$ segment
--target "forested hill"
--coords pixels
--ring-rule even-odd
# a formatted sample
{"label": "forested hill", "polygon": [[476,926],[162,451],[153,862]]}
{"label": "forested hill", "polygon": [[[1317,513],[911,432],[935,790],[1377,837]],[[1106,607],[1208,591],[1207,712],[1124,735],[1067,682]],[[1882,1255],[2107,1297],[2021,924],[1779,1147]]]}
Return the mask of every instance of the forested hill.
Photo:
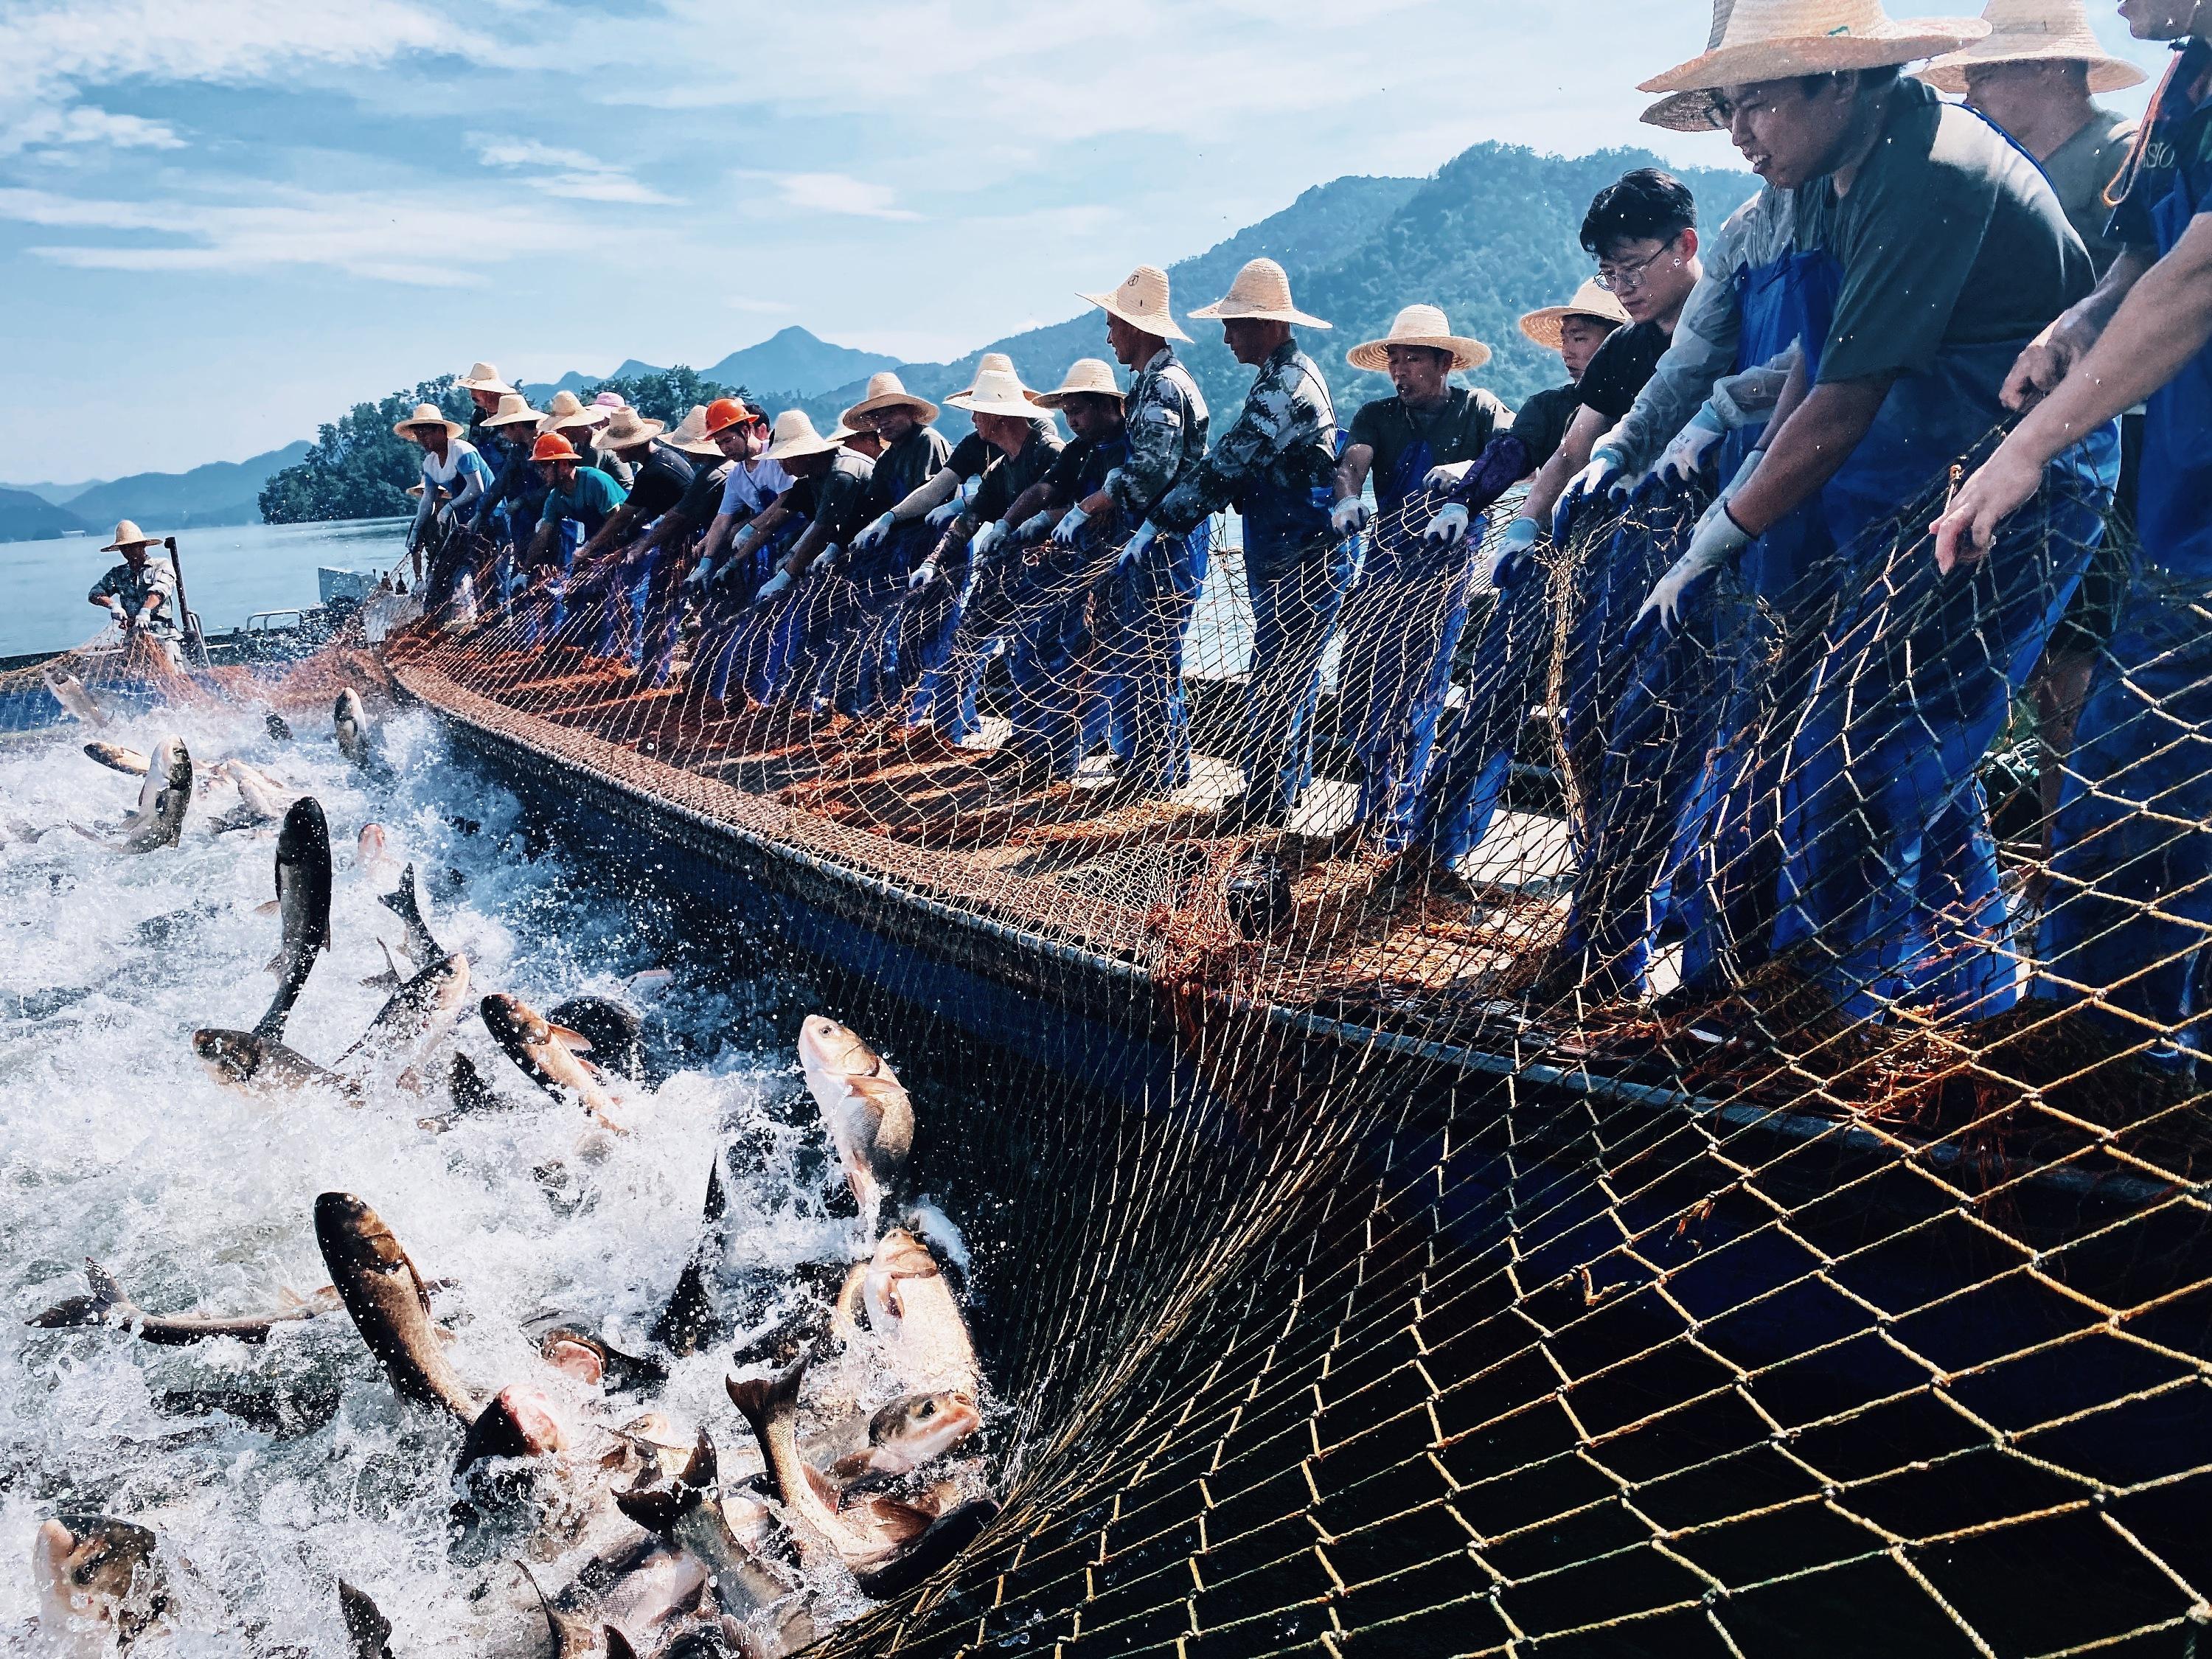
{"label": "forested hill", "polygon": [[[1334,324],[1329,332],[1305,331],[1303,340],[1330,382],[1345,419],[1362,401],[1387,393],[1387,380],[1350,368],[1343,354],[1360,340],[1382,336],[1401,306],[1424,301],[1443,305],[1455,328],[1492,344],[1493,361],[1471,378],[1513,404],[1560,379],[1557,357],[1528,343],[1516,325],[1522,313],[1566,300],[1592,269],[1577,240],[1580,223],[1595,193],[1631,167],[1662,164],[1645,151],[1616,150],[1571,159],[1488,143],[1463,152],[1428,180],[1349,176],[1309,190],[1286,210],[1169,269],[1178,317],[1219,297],[1243,262],[1265,254],[1285,265],[1299,308]],[[1006,351],[1029,385],[1050,386],[1077,356],[1107,356],[1102,313],[1088,309],[1066,321],[992,342],[951,364],[905,364],[899,370],[911,388],[935,399],[967,384],[982,350]],[[1221,345],[1218,325],[1185,323],[1197,344],[1184,349],[1210,404],[1225,416],[1240,404],[1252,377]],[[1713,228],[1756,190],[1756,179],[1739,171],[1674,168],[1698,196],[1703,225]],[[807,401],[817,419],[828,418],[860,395],[861,381]],[[1098,289],[1112,288],[1125,271],[1101,271]]]}

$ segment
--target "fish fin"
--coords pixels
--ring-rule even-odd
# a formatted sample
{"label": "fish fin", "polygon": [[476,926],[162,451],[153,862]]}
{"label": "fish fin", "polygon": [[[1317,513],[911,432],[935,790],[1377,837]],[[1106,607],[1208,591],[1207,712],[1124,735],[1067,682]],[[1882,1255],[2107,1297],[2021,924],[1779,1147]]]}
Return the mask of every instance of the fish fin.
{"label": "fish fin", "polygon": [[414,1285],[418,1301],[427,1319],[432,1313],[428,1282],[404,1246],[399,1248],[400,1258],[407,1268]]}
{"label": "fish fin", "polygon": [[114,1314],[127,1318],[137,1311],[113,1274],[88,1257],[85,1262],[86,1276],[91,1289],[94,1301],[105,1315]]}
{"label": "fish fin", "polygon": [[602,1626],[602,1636],[605,1646],[605,1659],[638,1659],[637,1650],[618,1626],[609,1624]]}
{"label": "fish fin", "polygon": [[833,1462],[830,1472],[838,1481],[848,1484],[874,1471],[874,1453],[872,1448],[843,1454]]}
{"label": "fish fin", "polygon": [[280,897],[266,901],[255,906],[252,913],[257,915],[272,915],[281,914],[282,902]]}
{"label": "fish fin", "polygon": [[289,1286],[279,1285],[276,1293],[280,1307],[288,1311],[305,1308],[308,1305],[307,1299]]}
{"label": "fish fin", "polygon": [[757,1437],[763,1439],[768,1425],[780,1413],[794,1408],[800,1384],[807,1367],[807,1358],[803,1354],[787,1370],[768,1376],[739,1377],[726,1376],[726,1392],[754,1431]]}
{"label": "fish fin", "polygon": [[974,1498],[940,1516],[920,1538],[880,1567],[858,1571],[854,1576],[863,1593],[878,1600],[894,1596],[921,1583],[972,1541],[999,1513],[999,1504],[988,1498]]}
{"label": "fish fin", "polygon": [[862,1305],[862,1294],[868,1269],[867,1262],[853,1264],[842,1285],[833,1306],[831,1321],[832,1331],[842,1344],[850,1345],[860,1334],[858,1310]]}
{"label": "fish fin", "polygon": [[548,1624],[553,1659],[580,1659],[592,1650],[595,1633],[589,1624],[580,1617],[561,1613],[554,1606],[528,1565],[519,1560],[514,1564],[528,1582],[538,1600]]}
{"label": "fish fin", "polygon": [[875,1531],[897,1547],[904,1547],[921,1537],[938,1519],[936,1512],[890,1496],[872,1498],[866,1504]]}
{"label": "fish fin", "polygon": [[719,1142],[710,1165],[710,1176],[702,1212],[703,1221],[711,1224],[722,1220],[726,1213],[726,1197],[722,1181],[722,1152]]}
{"label": "fish fin", "polygon": [[582,1034],[567,1027],[549,1023],[548,1027],[550,1034],[554,1040],[576,1054],[583,1054],[593,1052],[593,1046],[590,1039]]}

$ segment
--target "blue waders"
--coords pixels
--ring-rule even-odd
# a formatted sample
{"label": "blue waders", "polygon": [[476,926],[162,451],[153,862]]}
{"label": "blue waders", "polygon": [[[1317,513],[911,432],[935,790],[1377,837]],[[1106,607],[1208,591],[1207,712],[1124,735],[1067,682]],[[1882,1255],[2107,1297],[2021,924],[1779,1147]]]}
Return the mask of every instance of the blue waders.
{"label": "blue waders", "polygon": [[[2044,926],[2037,995],[2065,1002],[2093,995],[2106,1004],[2095,1015],[2139,1041],[2163,1031],[2156,1058],[2192,1066],[2208,1036],[2203,1024],[2212,1000],[2212,346],[2206,347],[2148,400],[2138,512],[2142,562],[2079,725],[2057,828],[2053,889]],[[2212,207],[2212,183],[2202,162],[2178,170],[2173,190],[2152,212],[2160,255],[2169,252],[2193,217]]]}
{"label": "blue waders", "polygon": [[1421,488],[1421,481],[1436,463],[1425,438],[1403,452],[1389,478],[1376,478],[1378,513],[1356,584],[1346,603],[1338,680],[1341,723],[1352,734],[1362,775],[1354,821],[1367,826],[1370,843],[1380,851],[1401,851],[1415,839],[1422,797],[1449,690],[1451,665],[1467,622],[1483,525],[1471,521],[1469,535],[1455,546],[1431,547],[1420,534],[1438,502]]}
{"label": "blue waders", "polygon": [[1808,947],[1807,965],[1852,1018],[1872,1018],[1899,1002],[1988,1015],[2017,1000],[2018,976],[1977,767],[2028,678],[2100,538],[2118,474],[2118,425],[2100,428],[2051,462],[2039,495],[2001,528],[1994,547],[1974,566],[1939,576],[1925,527],[1939,506],[1943,466],[1970,453],[2003,417],[1997,393],[2024,341],[1945,349],[1929,371],[1897,380],[1864,440],[1820,498],[1827,532],[1849,569],[1823,659],[1814,671],[1782,781],[1783,870],[1776,948]]}
{"label": "blue waders", "polygon": [[1312,777],[1313,716],[1321,690],[1321,662],[1349,584],[1354,556],[1353,541],[1334,539],[1328,522],[1326,489],[1312,489],[1285,497],[1268,491],[1243,507],[1243,565],[1253,617],[1253,649],[1245,736],[1239,758],[1246,778],[1246,807],[1266,817],[1285,817]]}
{"label": "blue waders", "polygon": [[1130,775],[1155,791],[1173,791],[1189,781],[1191,754],[1182,670],[1186,632],[1209,567],[1211,523],[1206,520],[1182,536],[1158,532],[1133,567],[1116,567],[1103,580],[1095,611],[1097,692],[1085,736],[1106,743]]}

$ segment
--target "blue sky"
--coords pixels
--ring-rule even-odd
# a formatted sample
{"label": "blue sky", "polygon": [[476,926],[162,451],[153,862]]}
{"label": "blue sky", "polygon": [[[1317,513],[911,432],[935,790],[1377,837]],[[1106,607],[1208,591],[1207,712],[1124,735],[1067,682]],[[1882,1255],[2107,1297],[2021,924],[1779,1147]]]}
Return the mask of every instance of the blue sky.
{"label": "blue sky", "polygon": [[[1307,185],[1346,173],[1425,173],[1471,143],[1490,138],[1568,153],[1640,143],[1680,161],[1731,161],[1724,139],[1671,136],[1638,125],[1636,82],[1697,52],[1709,27],[1705,4],[1614,0],[1530,6],[1475,0],[1122,0],[1096,7],[923,0],[775,8],[709,0],[633,0],[618,7],[509,0],[0,0],[0,441],[9,478],[65,480],[240,459],[304,435],[347,403],[489,357],[512,378],[609,370],[624,356],[705,365],[793,321],[841,342],[921,358],[957,355],[995,335],[1073,314],[1075,287],[1110,287],[1139,259],[1166,264],[1284,205]],[[2158,52],[2129,44],[2106,0],[2091,0],[2107,44],[2154,66]]]}

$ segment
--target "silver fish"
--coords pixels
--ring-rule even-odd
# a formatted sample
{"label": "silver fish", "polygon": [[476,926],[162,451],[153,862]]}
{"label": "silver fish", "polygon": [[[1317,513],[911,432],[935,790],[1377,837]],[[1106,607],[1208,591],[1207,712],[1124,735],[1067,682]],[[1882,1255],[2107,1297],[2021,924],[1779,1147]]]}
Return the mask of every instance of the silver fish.
{"label": "silver fish", "polygon": [[842,1481],[850,1482],[871,1477],[894,1477],[909,1474],[954,1449],[981,1426],[981,1415],[974,1399],[957,1390],[912,1395],[892,1401],[871,1415],[866,1423],[865,1443],[836,1457],[830,1472]]}
{"label": "silver fish", "polygon": [[76,825],[86,837],[123,852],[138,854],[178,846],[192,793],[193,769],[191,757],[181,739],[171,735],[161,739],[149,762],[137,812],[124,822],[122,840],[111,842]]}
{"label": "silver fish", "polygon": [[165,1316],[147,1314],[131,1301],[115,1277],[98,1263],[88,1259],[84,1267],[92,1294],[67,1299],[24,1322],[40,1329],[107,1326],[127,1329],[146,1342],[160,1346],[179,1346],[228,1337],[254,1344],[265,1343],[276,1324],[306,1322],[337,1309],[341,1304],[335,1288],[327,1286],[304,1299],[289,1291],[280,1292],[280,1310],[268,1314],[216,1317],[196,1314]]}
{"label": "silver fish", "polygon": [[410,863],[404,867],[398,887],[393,893],[380,896],[379,902],[402,921],[408,936],[404,950],[418,966],[427,965],[447,954],[430,933],[419,902],[414,864]]}
{"label": "silver fish", "polygon": [[366,768],[373,764],[373,730],[360,696],[349,686],[338,694],[333,708],[334,737],[342,753],[356,766]]}
{"label": "silver fish", "polygon": [[515,996],[498,993],[483,998],[479,1008],[488,1030],[517,1066],[549,1093],[580,1103],[599,1125],[616,1133],[628,1133],[608,1115],[618,1101],[607,1091],[603,1075],[582,1056],[591,1044],[579,1034],[553,1025]]}
{"label": "silver fish", "polygon": [[911,1151],[915,1124],[911,1099],[888,1064],[854,1031],[825,1016],[816,1014],[803,1021],[798,1045],[803,1072],[826,1124],[865,1223],[872,1231],[886,1193],[895,1193],[903,1178]]}
{"label": "silver fish", "polygon": [[278,1038],[319,954],[331,949],[330,914],[332,878],[327,823],[319,802],[310,795],[295,802],[286,813],[274,857],[276,902],[282,919],[282,945],[270,968],[278,975],[278,986],[269,1008],[254,1028],[256,1034],[271,1041]]}
{"label": "silver fish", "polygon": [[250,1032],[208,1028],[195,1031],[191,1040],[196,1054],[216,1080],[252,1094],[273,1097],[310,1088],[325,1088],[357,1104],[362,1093],[359,1083],[325,1068],[275,1039],[265,1039]]}
{"label": "silver fish", "polygon": [[108,724],[109,718],[81,681],[67,669],[58,665],[49,665],[41,670],[41,677],[48,689],[66,712],[81,722],[96,727],[103,727]]}
{"label": "silver fish", "polygon": [[149,758],[143,752],[105,741],[95,741],[83,744],[83,752],[94,761],[113,770],[131,775],[143,776],[148,774],[150,765]]}
{"label": "silver fish", "polygon": [[787,1370],[770,1377],[726,1377],[726,1391],[747,1422],[759,1444],[774,1494],[794,1523],[794,1537],[802,1561],[815,1565],[833,1558],[856,1572],[884,1565],[904,1546],[921,1535],[933,1516],[917,1511],[888,1525],[881,1515],[840,1512],[835,1486],[800,1455],[796,1437],[798,1395],[807,1362],[803,1358]]}
{"label": "silver fish", "polygon": [[55,1650],[76,1655],[107,1652],[111,1633],[116,1645],[126,1647],[165,1615],[167,1601],[166,1582],[156,1557],[157,1540],[149,1528],[111,1516],[50,1518],[40,1525],[33,1543],[33,1572],[40,1590],[39,1626]]}
{"label": "silver fish", "polygon": [[314,1214],[318,1242],[337,1290],[368,1348],[384,1366],[396,1389],[405,1398],[441,1407],[465,1423],[478,1416],[477,1399],[447,1363],[430,1317],[428,1285],[392,1231],[373,1208],[355,1194],[327,1191],[317,1198]]}
{"label": "silver fish", "polygon": [[702,1428],[686,1465],[664,1480],[643,1482],[615,1494],[616,1504],[627,1516],[671,1546],[691,1553],[708,1567],[716,1598],[724,1613],[745,1621],[760,1618],[774,1634],[765,1653],[793,1653],[817,1638],[805,1601],[794,1599],[799,1582],[776,1561],[775,1523],[763,1505],[727,1498],[720,1490],[717,1453],[709,1434]]}
{"label": "silver fish", "polygon": [[349,1659],[392,1659],[387,1643],[392,1627],[372,1598],[341,1578],[336,1583],[342,1621],[347,1632]]}
{"label": "silver fish", "polygon": [[216,773],[232,783],[240,796],[240,805],[212,822],[211,826],[217,833],[254,827],[283,819],[289,803],[276,782],[245,762],[234,759],[217,763]]}
{"label": "silver fish", "polygon": [[469,988],[470,968],[466,955],[455,953],[429,964],[395,990],[361,1038],[337,1057],[339,1067],[357,1054],[400,1060],[404,1065],[414,1063],[427,1039],[443,1034],[461,1008]]}
{"label": "silver fish", "polygon": [[866,1268],[860,1291],[871,1328],[885,1342],[893,1364],[910,1389],[918,1393],[950,1390],[978,1399],[979,1370],[970,1335],[950,1287],[931,1252],[912,1233],[898,1227],[886,1231]]}

